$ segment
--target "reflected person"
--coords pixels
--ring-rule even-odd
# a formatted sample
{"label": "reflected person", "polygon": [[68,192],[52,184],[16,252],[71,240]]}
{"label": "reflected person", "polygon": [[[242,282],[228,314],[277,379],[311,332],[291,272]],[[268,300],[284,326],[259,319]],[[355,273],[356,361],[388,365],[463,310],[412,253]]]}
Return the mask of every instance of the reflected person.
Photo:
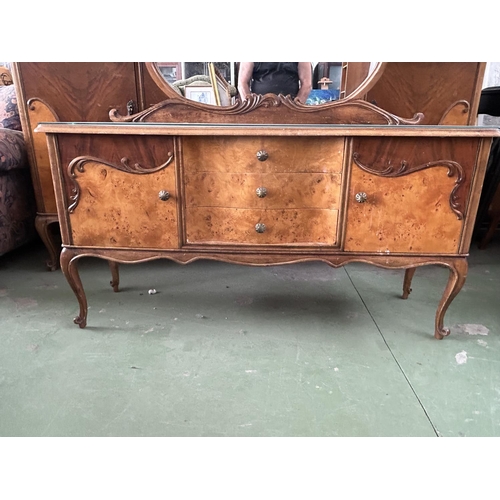
{"label": "reflected person", "polygon": [[249,97],[251,93],[258,94],[265,94],[270,93],[275,94],[290,95],[294,100],[304,104],[306,101],[312,88],[312,66],[310,62],[240,62],[238,78],[238,89],[241,100],[245,100]]}

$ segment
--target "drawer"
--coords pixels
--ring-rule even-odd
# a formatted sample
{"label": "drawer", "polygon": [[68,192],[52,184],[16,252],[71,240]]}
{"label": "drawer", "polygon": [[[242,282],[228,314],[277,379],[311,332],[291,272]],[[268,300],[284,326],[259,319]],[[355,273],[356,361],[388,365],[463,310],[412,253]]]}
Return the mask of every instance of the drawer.
{"label": "drawer", "polygon": [[314,208],[337,209],[339,204],[341,181],[341,175],[337,173],[299,173],[289,174],[285,173],[265,174],[253,173],[249,174],[217,172],[193,172],[185,175],[185,203],[187,207],[266,208],[270,209],[285,208]]}
{"label": "drawer", "polygon": [[185,172],[230,172],[234,173],[263,172],[271,173],[284,172],[342,172],[344,149],[344,138],[330,137],[225,137],[216,136],[208,137],[194,136],[182,138],[183,150],[183,164]]}
{"label": "drawer", "polygon": [[[234,208],[204,207],[188,207],[186,211],[186,244],[193,244],[271,245],[337,245],[337,236],[338,211],[322,209],[300,209],[262,210]],[[264,224],[259,229],[258,224]]]}

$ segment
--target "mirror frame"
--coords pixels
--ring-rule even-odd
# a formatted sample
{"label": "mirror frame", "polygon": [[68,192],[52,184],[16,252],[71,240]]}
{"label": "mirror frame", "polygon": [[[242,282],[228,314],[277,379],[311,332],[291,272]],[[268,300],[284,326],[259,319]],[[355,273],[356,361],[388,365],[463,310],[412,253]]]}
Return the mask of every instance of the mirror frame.
{"label": "mirror frame", "polygon": [[[355,90],[345,97],[337,101],[333,101],[324,104],[331,104],[335,102],[346,102],[359,99],[364,100],[365,95],[371,90],[381,77],[387,64],[386,62],[378,62],[373,70]],[[173,88],[164,78],[155,62],[145,62],[145,67],[155,84],[165,93],[168,98],[175,98],[189,101],[189,100],[174,90]],[[226,106],[222,106],[223,109]],[[221,106],[216,107],[221,108]]]}

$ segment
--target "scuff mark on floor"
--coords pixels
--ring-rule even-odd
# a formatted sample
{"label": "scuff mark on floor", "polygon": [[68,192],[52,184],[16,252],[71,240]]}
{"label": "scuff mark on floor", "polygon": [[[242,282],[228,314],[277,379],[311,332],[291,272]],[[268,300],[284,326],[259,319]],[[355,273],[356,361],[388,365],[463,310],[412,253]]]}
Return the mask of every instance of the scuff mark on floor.
{"label": "scuff mark on floor", "polygon": [[239,297],[235,300],[236,304],[240,305],[241,306],[249,305],[253,303],[253,298],[248,296],[243,296]]}
{"label": "scuff mark on floor", "polygon": [[34,299],[30,298],[16,298],[18,299],[14,299],[14,301],[19,308],[35,307],[38,306],[38,301]]}
{"label": "scuff mark on floor", "polygon": [[457,363],[460,364],[465,364],[467,361],[467,353],[466,351],[462,351],[458,353],[457,353],[455,357]]}
{"label": "scuff mark on floor", "polygon": [[454,331],[453,333],[459,334],[470,335],[488,335],[489,331],[490,330],[483,325],[477,324],[458,324],[451,327]]}

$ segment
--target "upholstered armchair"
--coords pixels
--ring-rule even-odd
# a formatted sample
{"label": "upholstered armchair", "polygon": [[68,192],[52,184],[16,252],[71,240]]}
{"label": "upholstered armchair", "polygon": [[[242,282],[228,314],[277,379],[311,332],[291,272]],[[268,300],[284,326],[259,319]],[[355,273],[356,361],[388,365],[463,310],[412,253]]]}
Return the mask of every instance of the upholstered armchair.
{"label": "upholstered armchair", "polygon": [[[28,159],[18,111],[16,95],[14,85],[4,85],[0,84],[0,255],[7,253],[34,239],[36,235],[35,226],[36,209]],[[7,77],[1,80],[8,82]]]}

